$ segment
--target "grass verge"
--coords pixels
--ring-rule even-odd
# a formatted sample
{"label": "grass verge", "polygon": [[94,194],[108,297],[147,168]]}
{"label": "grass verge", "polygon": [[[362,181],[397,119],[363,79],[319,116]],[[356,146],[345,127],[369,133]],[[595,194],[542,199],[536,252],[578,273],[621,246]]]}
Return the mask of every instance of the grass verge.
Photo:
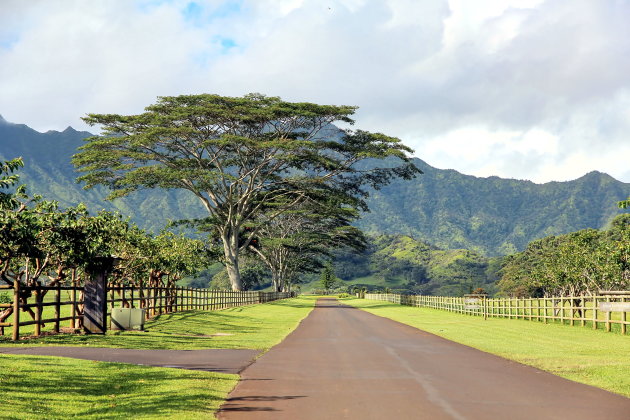
{"label": "grass verge", "polygon": [[51,345],[105,347],[145,349],[166,349],[185,350],[215,348],[228,349],[254,349],[267,350],[279,342],[298,325],[314,306],[315,297],[299,297],[255,305],[245,306],[214,311],[187,311],[157,316],[145,324],[145,331],[126,331],[120,332],[110,331],[105,335],[85,335],[67,334],[49,335],[20,341],[13,343],[8,335],[0,338],[0,346],[34,346]]}
{"label": "grass verge", "polygon": [[[238,381],[238,375],[130,365],[41,356],[0,355],[0,387],[3,391],[0,401],[0,418],[30,419],[39,418],[166,418],[188,419],[211,418]],[[6,337],[0,341],[1,346],[42,346],[51,345],[184,350],[210,348],[267,350],[284,339],[312,309],[316,299],[311,296],[216,311],[190,311],[159,316],[146,323],[147,331],[110,332],[104,336],[62,334],[12,342]]]}
{"label": "grass verge", "polygon": [[556,324],[545,324],[540,322],[492,318],[484,321],[482,317],[469,316],[436,309],[411,307],[377,301],[349,298],[341,301],[376,315],[392,319],[468,346],[528,365],[539,368],[568,379],[602,388],[625,396],[630,397],[630,356],[630,337],[602,331],[595,331],[581,327]]}
{"label": "grass verge", "polygon": [[238,375],[159,368],[113,363],[95,362],[54,357],[1,355],[0,360],[0,384],[2,391],[0,402],[0,417],[13,419],[62,418],[76,417],[86,419],[136,418],[140,419],[159,418],[194,419],[211,417],[237,382]]}

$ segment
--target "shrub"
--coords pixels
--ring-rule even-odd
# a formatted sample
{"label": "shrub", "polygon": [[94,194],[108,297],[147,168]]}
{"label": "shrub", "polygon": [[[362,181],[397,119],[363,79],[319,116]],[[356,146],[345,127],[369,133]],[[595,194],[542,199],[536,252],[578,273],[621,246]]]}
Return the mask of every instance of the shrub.
{"label": "shrub", "polygon": [[0,293],[0,303],[4,304],[13,302],[13,300],[9,294],[10,293]]}

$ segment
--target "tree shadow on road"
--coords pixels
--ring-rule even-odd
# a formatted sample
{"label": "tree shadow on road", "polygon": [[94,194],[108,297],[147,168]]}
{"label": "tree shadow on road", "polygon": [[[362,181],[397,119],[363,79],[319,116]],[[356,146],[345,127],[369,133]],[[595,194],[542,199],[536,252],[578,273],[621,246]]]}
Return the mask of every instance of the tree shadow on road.
{"label": "tree shadow on road", "polygon": [[279,410],[266,406],[252,406],[239,403],[245,403],[249,402],[258,403],[297,399],[307,397],[302,395],[295,396],[249,396],[229,398],[227,399],[225,404],[220,408],[219,412],[242,412],[271,411],[279,411]]}

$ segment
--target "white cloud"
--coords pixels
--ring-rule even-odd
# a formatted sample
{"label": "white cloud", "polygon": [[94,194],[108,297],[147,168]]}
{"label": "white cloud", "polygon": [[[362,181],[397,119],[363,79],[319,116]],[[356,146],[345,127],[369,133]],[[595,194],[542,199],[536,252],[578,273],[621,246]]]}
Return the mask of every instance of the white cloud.
{"label": "white cloud", "polygon": [[495,175],[544,181],[573,179],[595,168],[630,183],[629,147],[630,63],[630,3],[550,0],[488,0],[473,2],[462,0],[331,0],[327,2],[312,0],[187,1],[115,0],[89,1],[52,0],[28,2],[5,0],[0,3],[0,114],[11,121],[29,124],[38,129],[85,128],[79,118],[87,112],[138,113],[158,96],[205,92],[236,95],[257,91],[291,100],[358,105],[357,126],[398,136],[430,164],[482,176]]}

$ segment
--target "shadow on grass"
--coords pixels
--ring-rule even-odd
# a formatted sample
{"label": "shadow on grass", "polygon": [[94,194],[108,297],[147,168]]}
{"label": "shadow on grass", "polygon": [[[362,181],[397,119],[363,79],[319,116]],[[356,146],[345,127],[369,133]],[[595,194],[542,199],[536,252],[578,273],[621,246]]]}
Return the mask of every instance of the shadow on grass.
{"label": "shadow on grass", "polygon": [[[55,358],[21,356],[14,359],[3,358],[3,369],[9,369],[0,375],[3,386],[3,400],[0,405],[3,415],[12,414],[11,418],[30,417],[36,415],[40,418],[75,416],[82,418],[109,418],[143,416],[154,417],[181,415],[185,413],[210,413],[216,409],[234,381],[231,376],[165,369],[160,369],[111,363],[78,361],[62,362]],[[218,388],[224,391],[212,390]]]}
{"label": "shadow on grass", "polygon": [[175,349],[236,348],[265,349],[275,344],[287,334],[287,328],[291,328],[304,317],[308,309],[313,307],[315,301],[300,298],[214,311],[186,311],[159,315],[145,323],[146,331],[110,331],[105,335],[86,335],[64,334],[53,335],[12,342],[8,336],[0,337],[0,345],[19,346],[57,345],[130,348],[145,349]]}

